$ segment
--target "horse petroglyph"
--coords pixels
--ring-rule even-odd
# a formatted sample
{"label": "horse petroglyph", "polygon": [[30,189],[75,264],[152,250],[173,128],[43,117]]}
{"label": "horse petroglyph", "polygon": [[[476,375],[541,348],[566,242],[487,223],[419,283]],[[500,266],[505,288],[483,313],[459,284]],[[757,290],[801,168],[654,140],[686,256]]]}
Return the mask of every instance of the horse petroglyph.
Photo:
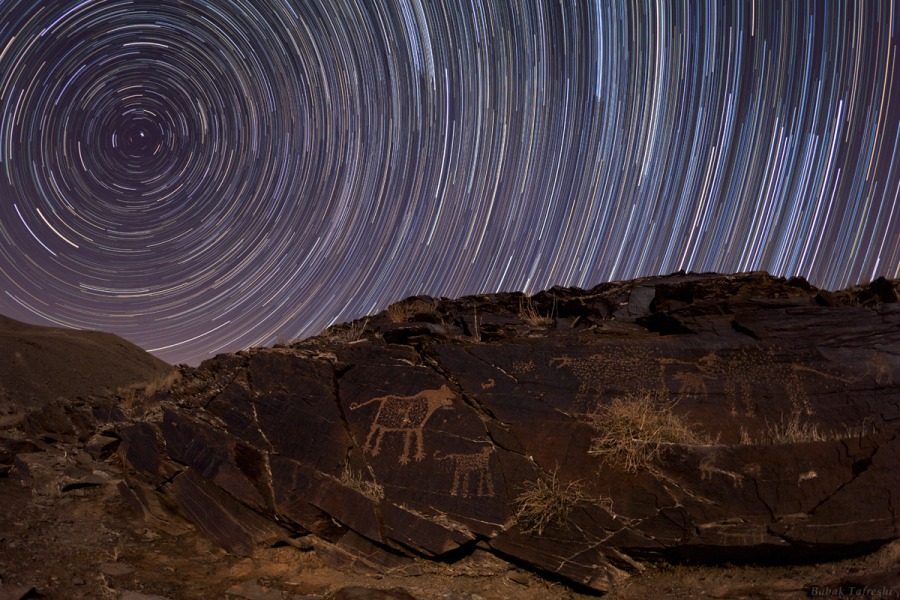
{"label": "horse petroglyph", "polygon": [[490,469],[490,458],[494,451],[494,446],[486,446],[480,452],[472,453],[455,453],[439,456],[439,451],[434,454],[435,461],[450,461],[453,465],[454,471],[451,492],[452,496],[470,497],[470,483],[473,477],[475,481],[475,496],[481,497],[486,496],[491,497],[495,496]]}
{"label": "horse petroglyph", "polygon": [[399,433],[404,435],[403,450],[399,458],[399,464],[408,464],[410,457],[411,440],[415,435],[416,445],[416,452],[413,458],[418,461],[424,458],[423,430],[426,422],[438,409],[451,407],[455,396],[446,385],[436,390],[424,390],[412,396],[389,395],[370,399],[362,403],[351,403],[350,409],[354,411],[376,403],[378,408],[373,419],[363,450],[377,456],[381,450],[381,444],[386,433]]}

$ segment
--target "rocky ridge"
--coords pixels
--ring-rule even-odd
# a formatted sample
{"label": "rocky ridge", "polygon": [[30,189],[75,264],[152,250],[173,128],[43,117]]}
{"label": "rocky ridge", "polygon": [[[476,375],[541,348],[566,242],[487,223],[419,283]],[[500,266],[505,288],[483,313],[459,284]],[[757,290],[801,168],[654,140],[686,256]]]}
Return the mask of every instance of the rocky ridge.
{"label": "rocky ridge", "polygon": [[760,273],[725,276],[683,273],[581,289],[556,288],[530,297],[515,293],[454,299],[410,298],[371,318],[333,328],[321,336],[287,346],[222,355],[184,372],[181,382],[137,408],[121,430],[121,455],[131,473],[119,490],[146,519],[158,518],[159,506],[170,502],[232,555],[250,556],[258,545],[280,540],[313,548],[330,562],[366,572],[416,574],[422,557],[451,564],[476,553],[498,556],[585,591],[611,592],[654,561],[753,562],[814,561],[868,552],[898,537],[897,501],[900,490],[900,307],[897,281],[881,280],[836,294],[818,290],[801,279],[784,280]]}
{"label": "rocky ridge", "polygon": [[[819,291],[801,279],[784,280],[764,274],[677,274],[579,289],[555,288],[536,295],[506,294],[448,299],[409,298],[372,317],[340,325],[304,342],[216,357],[169,380],[170,388],[159,393],[49,401],[13,423],[0,423],[0,503],[11,508],[0,519],[0,597],[30,597],[36,589],[53,597],[202,598],[504,598],[544,598],[608,592],[613,598],[638,598],[670,586],[720,597],[798,597],[825,590],[900,590],[900,543],[893,509],[899,488],[897,433],[900,392],[900,282],[881,280],[839,292]],[[669,574],[666,565],[742,564],[822,563],[811,567],[728,567],[729,585],[697,566]]]}

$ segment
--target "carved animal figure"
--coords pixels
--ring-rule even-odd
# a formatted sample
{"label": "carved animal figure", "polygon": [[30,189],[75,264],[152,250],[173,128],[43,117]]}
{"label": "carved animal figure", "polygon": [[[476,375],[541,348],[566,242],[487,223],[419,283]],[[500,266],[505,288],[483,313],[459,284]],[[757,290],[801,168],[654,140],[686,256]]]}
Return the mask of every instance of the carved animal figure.
{"label": "carved animal figure", "polygon": [[494,451],[494,446],[486,446],[478,453],[455,453],[439,456],[439,451],[434,454],[435,461],[449,461],[453,463],[454,471],[451,495],[456,497],[461,491],[463,497],[469,497],[470,483],[473,474],[476,482],[476,496],[494,496],[495,494],[492,482],[490,467],[490,458]]}
{"label": "carved animal figure", "polygon": [[378,408],[373,419],[363,450],[377,456],[380,452],[383,439],[386,433],[401,433],[404,437],[404,446],[399,460],[399,464],[407,464],[409,460],[411,442],[414,435],[416,442],[416,452],[413,459],[419,461],[424,458],[423,428],[425,424],[436,410],[451,407],[454,395],[446,385],[437,390],[424,390],[412,396],[389,395],[374,398],[362,403],[352,403],[349,408],[354,411],[372,404],[377,404]]}

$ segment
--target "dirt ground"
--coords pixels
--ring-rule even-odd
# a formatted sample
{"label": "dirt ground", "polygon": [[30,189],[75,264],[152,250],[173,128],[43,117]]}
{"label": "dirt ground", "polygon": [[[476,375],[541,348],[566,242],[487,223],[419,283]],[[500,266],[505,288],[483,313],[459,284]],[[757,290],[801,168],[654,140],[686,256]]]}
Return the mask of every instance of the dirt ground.
{"label": "dirt ground", "polygon": [[[286,545],[260,549],[252,559],[227,555],[177,517],[169,523],[148,523],[138,516],[115,489],[121,474],[116,454],[90,466],[100,484],[53,487],[27,485],[14,477],[0,477],[0,600],[28,598],[155,600],[230,599],[265,600],[330,599],[344,588],[344,597],[379,598],[373,595],[348,596],[346,588],[401,589],[420,600],[573,599],[590,597],[483,553],[449,565],[422,561],[422,576],[372,576],[330,567],[313,551]],[[900,597],[900,543],[894,543],[869,556],[818,565],[766,567],[742,566],[711,567],[654,565],[605,597],[613,599],[690,598]],[[59,446],[46,451],[62,464],[84,460],[76,449]]]}

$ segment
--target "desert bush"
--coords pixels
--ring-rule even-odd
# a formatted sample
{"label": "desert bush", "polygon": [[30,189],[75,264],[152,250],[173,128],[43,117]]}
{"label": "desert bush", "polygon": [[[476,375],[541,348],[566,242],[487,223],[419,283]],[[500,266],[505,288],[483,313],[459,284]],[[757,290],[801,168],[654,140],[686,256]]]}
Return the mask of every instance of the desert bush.
{"label": "desert bush", "polygon": [[525,482],[523,491],[516,499],[516,509],[515,518],[523,532],[541,535],[544,529],[551,524],[562,524],[577,504],[585,499],[581,485],[577,482],[560,482],[555,471],[549,475],[541,477],[534,481]]}
{"label": "desert bush", "polygon": [[672,411],[677,402],[662,400],[656,392],[644,391],[613,399],[609,404],[598,407],[589,417],[589,422],[597,433],[592,442],[589,453],[601,457],[604,461],[624,467],[628,472],[635,472],[659,459],[665,449],[673,444],[694,445],[710,443],[708,439],[696,433],[684,419]]}
{"label": "desert bush", "polygon": [[329,340],[344,343],[351,343],[360,340],[364,334],[368,326],[369,318],[362,320],[357,320],[350,323],[343,323],[331,326],[320,334],[328,338]]}
{"label": "desert bush", "polygon": [[345,464],[344,469],[339,480],[344,485],[359,492],[365,496],[373,500],[379,501],[384,498],[384,489],[382,485],[373,480],[368,480],[363,477],[362,473],[358,473],[353,471],[349,464]]}
{"label": "desert bush", "polygon": [[171,390],[174,385],[182,379],[181,371],[173,370],[159,376],[147,383],[144,389],[144,396],[149,397],[161,392],[165,392]]}
{"label": "desert bush", "polygon": [[437,309],[434,302],[430,302],[417,298],[410,298],[392,304],[387,308],[388,315],[393,322],[402,323],[419,314],[432,315],[437,315]]}
{"label": "desert bush", "polygon": [[174,385],[182,379],[182,375],[179,370],[174,369],[161,374],[149,381],[135,383],[125,387],[121,387],[116,390],[117,395],[122,399],[122,407],[129,411],[143,401],[150,398],[158,393],[170,391]]}
{"label": "desert bush", "polygon": [[528,324],[535,327],[548,327],[554,324],[555,320],[552,315],[553,311],[547,315],[541,314],[535,306],[532,299],[529,297],[520,298],[519,309],[519,317]]}

